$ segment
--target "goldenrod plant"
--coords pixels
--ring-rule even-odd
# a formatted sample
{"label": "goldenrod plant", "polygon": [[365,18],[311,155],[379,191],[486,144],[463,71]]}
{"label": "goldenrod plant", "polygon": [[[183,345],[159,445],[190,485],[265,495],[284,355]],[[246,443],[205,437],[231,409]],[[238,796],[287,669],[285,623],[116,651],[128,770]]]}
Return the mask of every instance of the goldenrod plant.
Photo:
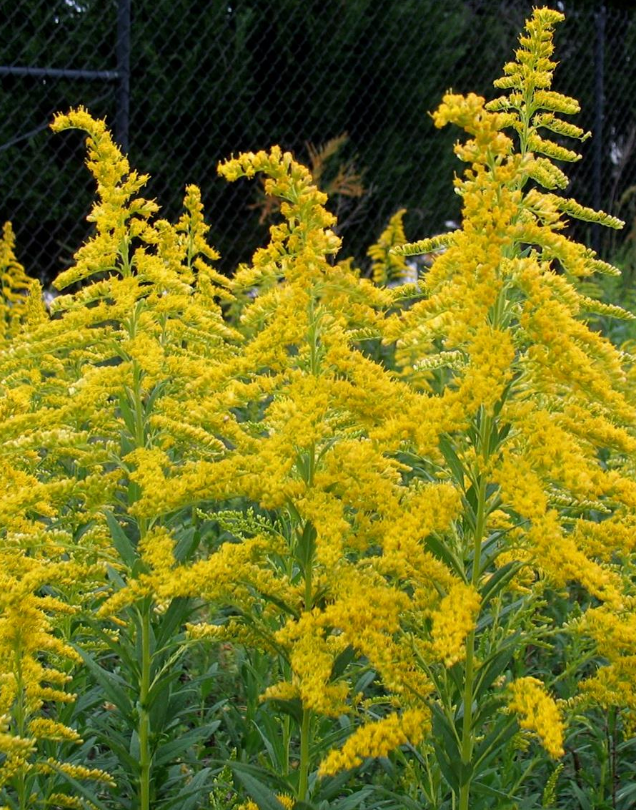
{"label": "goldenrod plant", "polygon": [[[134,482],[135,454],[161,444],[171,447],[180,425],[175,416],[188,402],[173,399],[190,377],[209,367],[225,337],[233,333],[223,322],[217,300],[228,294],[216,285],[221,278],[210,265],[216,255],[206,242],[199,191],[190,186],[185,199],[186,212],[176,226],[154,218],[156,204],[137,195],[147,179],[132,172],[103,124],[81,109],[55,119],[54,129],[79,128],[88,133],[89,166],[97,181],[98,200],[91,214],[96,233],[76,254],[74,264],[56,279],[58,289],[84,282],[76,292],[56,297],[51,315],[37,319],[0,358],[5,380],[3,436],[5,450],[23,481],[21,501],[8,492],[13,513],[25,522],[30,510],[36,511],[35,529],[49,545],[58,544],[45,564],[53,568],[49,582],[46,569],[34,579],[34,588],[56,588],[56,556],[87,557],[100,571],[101,583],[82,592],[79,573],[74,578],[76,604],[66,605],[69,612],[83,608],[86,626],[78,639],[50,639],[49,645],[70,652],[85,663],[115,709],[114,720],[125,728],[100,729],[119,761],[117,777],[121,797],[148,809],[154,800],[160,764],[164,771],[182,749],[174,745],[172,758],[154,757],[153,745],[183,732],[186,712],[171,716],[171,699],[184,701],[186,688],[174,689],[174,671],[166,672],[167,662],[175,663],[181,649],[176,642],[190,608],[185,603],[157,605],[144,580],[144,552],[150,544],[171,543],[176,534],[185,553],[197,541],[191,524],[172,527],[134,516],[139,486]],[[23,567],[30,562],[32,538],[7,523],[7,542],[24,555]],[[45,643],[32,632],[29,644]],[[58,605],[50,594],[46,602],[52,610]],[[211,730],[208,723],[198,731],[202,737]],[[27,475],[36,471],[29,489]],[[45,501],[52,492],[54,508]],[[117,616],[125,609],[127,622]],[[98,623],[89,614],[97,609]]]}
{"label": "goldenrod plant", "polygon": [[[447,94],[433,117],[437,126],[455,122],[471,136],[455,150],[469,168],[454,182],[463,204],[463,223],[457,232],[397,248],[404,256],[444,248],[424,280],[425,297],[393,320],[403,372],[416,388],[431,392],[425,415],[404,411],[404,427],[415,425],[416,452],[424,459],[441,451],[444,473],[458,489],[463,505],[455,536],[437,547],[437,555],[481,595],[480,608],[458,667],[439,679],[436,756],[461,810],[473,805],[470,793],[491,794],[493,756],[512,731],[515,716],[519,727],[535,734],[551,756],[562,757],[567,706],[554,701],[551,684],[529,674],[514,678],[515,662],[530,643],[545,646],[562,633],[573,632],[582,606],[572,598],[572,612],[558,627],[546,606],[554,592],[581,585],[591,597],[584,604],[616,623],[628,608],[631,583],[627,562],[634,545],[613,527],[634,510],[634,480],[606,462],[607,452],[633,454],[634,399],[627,387],[621,353],[585,323],[585,313],[603,311],[628,319],[633,315],[579,294],[576,281],[597,272],[619,272],[563,233],[568,216],[618,228],[623,223],[602,212],[595,212],[552,190],[567,187],[567,177],[553,162],[578,160],[578,154],[546,137],[545,132],[584,140],[587,134],[559,117],[577,112],[577,101],[552,91],[552,31],[563,15],[548,9],[536,9],[527,24],[516,57],[495,85],[509,93],[487,104],[480,96]],[[431,389],[431,368],[448,361],[453,371],[440,394]]]}
{"label": "goldenrod plant", "polygon": [[[619,220],[569,199],[562,163],[579,158],[563,141],[588,135],[564,118],[578,111],[577,101],[553,91],[553,31],[562,14],[535,8],[492,101],[448,93],[434,114],[435,125],[457,124],[469,137],[454,148],[467,167],[454,183],[464,211],[457,230],[407,245],[399,210],[370,252],[372,280],[341,258],[336,219],[310,171],[278,147],[222,161],[218,172],[229,182],[261,175],[278,217],[267,244],[228,278],[218,273],[198,188],[186,187],[183,216],[174,224],[160,218],[157,203],[142,196],[147,178],[133,170],[103,123],[81,108],[55,118],[53,130],[79,129],[87,134],[88,166],[97,183],[92,234],[54,284],[61,293],[48,310],[18,262],[9,225],[0,246],[2,332],[0,336],[0,562],[0,803],[3,808],[322,810],[573,806],[629,806],[628,764],[619,762],[618,737],[627,752],[634,727],[635,399],[631,356],[602,336],[593,317],[631,319],[631,313],[593,297],[590,278],[619,271],[566,233],[571,218],[620,228]],[[573,749],[601,710],[608,713],[607,745]],[[412,279],[407,259],[420,253],[436,257]],[[594,787],[583,784],[581,757],[602,776]]]}
{"label": "goldenrod plant", "polygon": [[[352,684],[349,664],[360,656],[383,677],[388,689],[402,693],[415,675],[406,644],[395,639],[400,611],[409,601],[384,578],[386,564],[373,552],[384,536],[417,524],[424,509],[424,489],[402,487],[399,462],[389,457],[381,428],[411,396],[407,387],[381,366],[365,357],[354,344],[362,326],[372,330],[392,298],[330,259],[341,241],[329,230],[335,219],[323,208],[326,198],[315,186],[309,173],[287,154],[274,148],[270,153],[246,154],[221,165],[220,172],[230,180],[264,171],[267,191],[282,198],[283,224],[271,227],[272,242],[233,278],[233,289],[255,288],[259,292],[243,310],[240,325],[247,337],[240,355],[228,362],[224,381],[217,369],[196,382],[203,415],[225,400],[228,413],[220,433],[229,449],[224,459],[182,466],[166,479],[161,459],[142,465],[137,476],[143,492],[139,508],[155,509],[157,491],[171,493],[162,499],[166,512],[199,503],[249,503],[256,510],[243,516],[226,511],[216,516],[232,535],[204,560],[166,570],[156,566],[156,592],[173,598],[199,595],[215,605],[233,607],[231,620],[192,627],[194,637],[238,641],[277,657],[274,681],[261,696],[284,713],[279,730],[283,744],[275,759],[284,782],[282,793],[303,801],[324,797],[314,777],[325,743],[319,732],[322,718],[359,715],[370,721],[346,743],[345,754],[334,752],[320,768],[324,774],[335,770],[332,762],[388,754],[394,746],[383,730],[391,730],[396,740],[418,742],[427,726],[427,707],[410,705],[381,719],[390,697],[365,706]],[[438,504],[449,493],[443,493],[425,493]],[[446,511],[430,520],[444,527]]]}

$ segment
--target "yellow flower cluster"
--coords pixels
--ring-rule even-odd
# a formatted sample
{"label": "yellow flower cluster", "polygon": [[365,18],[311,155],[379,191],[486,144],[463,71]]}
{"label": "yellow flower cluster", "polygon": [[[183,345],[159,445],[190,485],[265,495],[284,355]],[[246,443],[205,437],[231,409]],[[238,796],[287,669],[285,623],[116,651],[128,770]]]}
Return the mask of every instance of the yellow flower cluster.
{"label": "yellow flower cluster", "polygon": [[0,554],[2,566],[0,577],[0,717],[5,718],[0,736],[0,750],[6,757],[0,768],[0,784],[5,784],[18,776],[22,777],[34,767],[41,767],[41,750],[48,740],[80,742],[80,735],[73,729],[41,713],[45,706],[48,714],[52,705],[71,702],[75,697],[64,689],[70,677],[67,673],[71,666],[79,662],[80,656],[55,632],[60,619],[77,611],[64,600],[42,593],[42,588],[63,590],[76,579],[80,581],[87,579],[80,566],[64,561],[30,558],[17,547],[12,549],[5,543]]}
{"label": "yellow flower cluster", "polygon": [[405,711],[400,715],[394,713],[380,720],[369,722],[358,728],[348,739],[341,749],[331,751],[321,764],[319,773],[323,776],[334,775],[341,771],[359,766],[365,758],[386,756],[401,745],[408,743],[416,745],[422,740],[430,728],[429,716],[423,711],[415,709]]}
{"label": "yellow flower cluster", "polygon": [[578,628],[593,638],[599,653],[607,663],[599,668],[594,675],[583,682],[584,693],[595,703],[605,708],[616,707],[626,713],[626,725],[628,730],[633,730],[636,726],[636,617],[634,613],[635,601],[633,595],[626,603],[622,612],[612,610],[605,606],[588,611]]}
{"label": "yellow flower cluster", "polygon": [[[575,286],[574,277],[610,270],[590,250],[564,236],[565,215],[614,227],[623,225],[618,219],[540,189],[541,184],[554,187],[548,176],[561,172],[550,160],[572,157],[537,132],[542,129],[583,140],[586,133],[556,117],[579,109],[575,102],[552,92],[552,31],[563,15],[548,9],[536,9],[521,39],[516,61],[504,66],[504,77],[494,84],[509,93],[486,105],[480,96],[448,94],[434,116],[437,127],[452,122],[463,128],[471,138],[457,148],[458,156],[471,165],[455,184],[463,202],[463,227],[439,243],[445,247],[424,280],[426,295],[403,314],[400,326],[392,326],[404,375],[430,393],[425,412],[427,425],[418,438],[418,453],[430,455],[441,433],[460,435],[482,410],[506,429],[505,449],[492,451],[483,473],[500,487],[504,510],[538,524],[525,534],[526,547],[535,565],[559,582],[576,577],[595,593],[618,602],[616,587],[602,586],[608,575],[576,546],[578,534],[568,528],[547,530],[547,506],[556,491],[575,502],[607,500],[609,505],[628,496],[632,484],[599,466],[597,448],[610,445],[632,453],[633,439],[628,430],[636,415],[627,393],[621,353],[582,319],[591,303]],[[439,394],[431,384],[440,350],[452,360]],[[434,248],[432,240],[400,248],[407,255]],[[552,537],[550,548],[539,538]],[[415,412],[408,413],[411,422],[418,420]],[[429,369],[425,378],[418,369]]]}
{"label": "yellow flower cluster", "polygon": [[400,209],[391,217],[387,226],[380,236],[377,242],[369,248],[367,254],[372,261],[371,271],[374,282],[379,285],[383,285],[403,281],[409,276],[409,269],[402,253],[392,250],[397,246],[403,245],[406,241],[403,222],[406,209]]}
{"label": "yellow flower cluster", "polygon": [[15,253],[15,237],[11,223],[7,221],[3,227],[0,243],[0,321],[1,325],[0,340],[0,347],[17,334],[22,323],[29,319],[34,303],[41,301],[39,284],[34,280],[28,277],[23,267],[17,260]]}
{"label": "yellow flower cluster", "polygon": [[465,641],[469,633],[474,630],[477,617],[479,612],[481,599],[478,593],[471,586],[459,582],[454,584],[440,602],[438,607],[432,614],[432,649],[434,658],[443,661],[447,668],[465,658]]}
{"label": "yellow flower cluster", "polygon": [[563,756],[564,725],[561,712],[556,702],[547,692],[543,683],[535,678],[531,677],[523,677],[512,682],[509,687],[508,709],[518,715],[520,728],[533,732],[538,736],[543,746],[550,755],[555,758]]}
{"label": "yellow flower cluster", "polygon": [[[295,800],[289,794],[276,794],[276,798],[285,809],[286,810],[294,810]],[[237,810],[259,810],[259,806],[252,800],[240,804]]]}

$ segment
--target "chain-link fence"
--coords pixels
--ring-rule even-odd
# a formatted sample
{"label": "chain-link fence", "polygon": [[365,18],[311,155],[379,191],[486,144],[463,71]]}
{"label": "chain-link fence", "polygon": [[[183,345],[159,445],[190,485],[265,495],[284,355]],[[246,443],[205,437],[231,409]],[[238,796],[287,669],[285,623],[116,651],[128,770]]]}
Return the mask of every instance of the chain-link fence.
{"label": "chain-link fence", "polygon": [[[81,104],[98,116],[106,116],[136,168],[152,175],[149,190],[170,218],[178,216],[185,183],[201,185],[214,240],[227,268],[246,258],[265,234],[269,211],[257,183],[227,185],[216,176],[216,162],[232,153],[279,144],[312,166],[332,196],[347,251],[363,260],[365,250],[397,207],[408,208],[407,235],[416,239],[440,230],[458,216],[458,201],[451,188],[456,164],[451,148],[457,132],[435,130],[429,115],[447,89],[493,95],[492,80],[499,76],[533,3],[511,0],[137,0],[0,0],[2,35],[0,47],[0,139],[1,217],[14,221],[20,257],[31,272],[47,280],[66,264],[90,227],[84,220],[94,193],[83,160],[81,137],[76,134],[51,135],[47,126],[54,112]],[[631,190],[636,181],[636,13],[609,3],[549,0],[568,17],[557,33],[558,70],[554,88],[579,98],[584,109],[577,121],[596,135],[583,146],[584,160],[571,170],[572,192],[582,203],[599,206],[632,220]],[[631,248],[624,235],[621,242],[600,245],[605,254]]]}

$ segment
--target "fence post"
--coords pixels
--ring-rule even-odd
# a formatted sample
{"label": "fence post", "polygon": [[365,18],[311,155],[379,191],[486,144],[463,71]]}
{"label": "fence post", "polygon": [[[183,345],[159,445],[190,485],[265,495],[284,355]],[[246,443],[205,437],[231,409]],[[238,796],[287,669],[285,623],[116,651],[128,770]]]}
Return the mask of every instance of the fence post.
{"label": "fence post", "polygon": [[[604,62],[606,11],[605,2],[601,0],[595,15],[596,32],[594,65],[595,71],[595,112],[593,166],[593,207],[597,210],[602,209],[602,182],[604,143],[604,105],[605,101],[604,94]],[[592,230],[592,243],[595,250],[600,251],[601,232],[600,227],[597,223]]]}
{"label": "fence post", "polygon": [[130,95],[130,76],[131,0],[118,0],[116,54],[118,79],[116,97],[115,135],[118,143],[124,153],[128,152],[129,146],[129,117]]}

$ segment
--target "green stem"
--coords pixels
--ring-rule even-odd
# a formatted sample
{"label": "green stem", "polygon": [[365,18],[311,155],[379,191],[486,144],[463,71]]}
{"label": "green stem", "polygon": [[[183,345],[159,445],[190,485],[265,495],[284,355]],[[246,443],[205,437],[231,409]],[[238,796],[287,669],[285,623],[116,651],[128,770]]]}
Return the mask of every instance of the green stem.
{"label": "green stem", "polygon": [[[311,710],[304,706],[303,711],[300,734],[300,749],[299,782],[298,797],[299,801],[307,801],[309,769],[310,761],[309,755],[310,749],[311,719]],[[311,611],[313,602],[313,593],[312,589],[313,577],[313,560],[309,559],[305,569],[305,611]]]}
{"label": "green stem", "polygon": [[[25,694],[22,664],[21,649],[21,644],[19,640],[14,647],[15,657],[16,701],[14,712],[17,736],[23,739],[26,737],[27,727],[27,716],[25,702]],[[19,810],[26,810],[27,804],[26,770],[22,767],[17,775],[17,790],[19,805]]]}
{"label": "green stem", "polygon": [[141,810],[150,810],[151,764],[150,737],[150,718],[148,701],[151,679],[151,661],[150,638],[151,634],[150,619],[150,602],[146,599],[141,607],[140,623],[141,627],[141,663],[139,701],[139,716],[138,731],[140,751],[140,782],[139,793],[140,801],[139,806]]}
{"label": "green stem", "polygon": [[308,785],[310,758],[309,760],[311,725],[311,710],[303,707],[303,712],[301,728],[300,749],[300,754],[298,800],[305,802],[308,798]]}
{"label": "green stem", "polygon": [[[459,797],[459,810],[469,810],[470,790],[472,779],[471,767],[474,745],[473,722],[473,709],[476,665],[475,654],[476,633],[473,629],[467,637],[466,648],[465,676],[463,698],[464,711],[462,724],[461,747],[461,759],[463,771]],[[473,542],[473,557],[471,583],[473,587],[478,588],[481,571],[481,550],[485,532],[486,512],[486,477],[480,473],[479,480],[475,527]],[[485,463],[487,459],[491,428],[491,419],[482,411],[480,435],[480,451]]]}

